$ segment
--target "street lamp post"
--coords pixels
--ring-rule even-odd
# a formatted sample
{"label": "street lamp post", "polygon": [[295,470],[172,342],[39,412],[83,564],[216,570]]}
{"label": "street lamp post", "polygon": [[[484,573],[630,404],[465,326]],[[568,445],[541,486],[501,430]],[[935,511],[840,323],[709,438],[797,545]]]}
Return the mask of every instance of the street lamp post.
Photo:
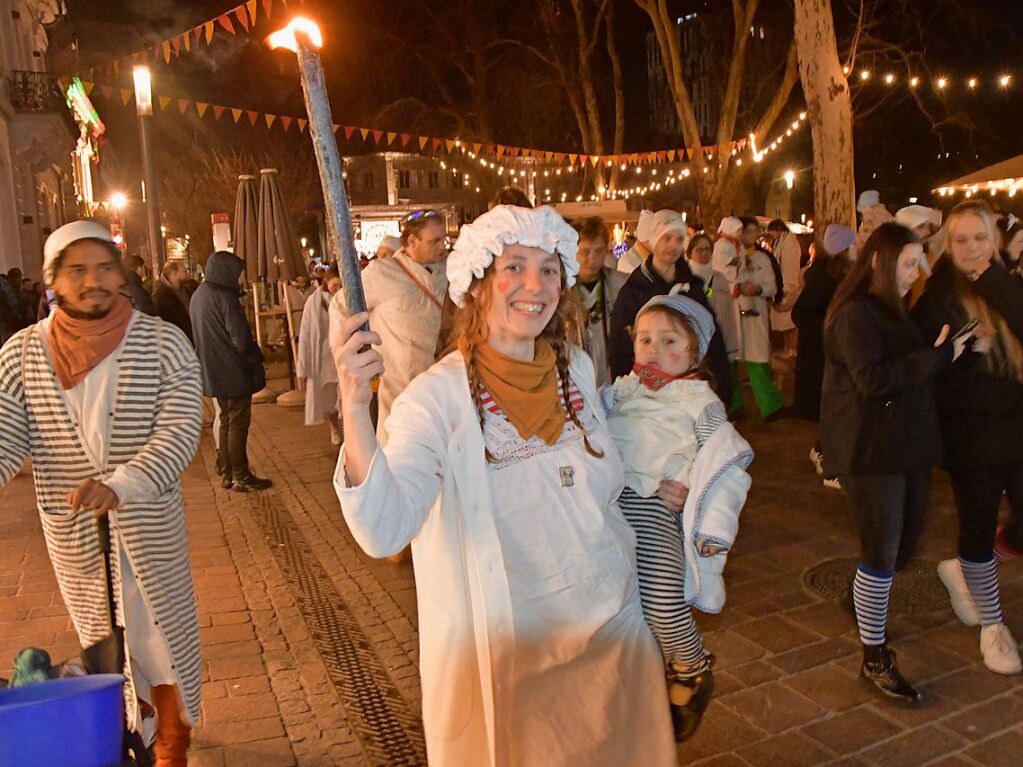
{"label": "street lamp post", "polygon": [[157,191],[156,169],[152,149],[151,125],[153,114],[153,106],[150,69],[140,65],[133,68],[136,107],[139,129],[140,149],[143,168],[142,198],[146,209],[148,236],[153,274],[157,275],[161,272],[164,261],[164,250]]}

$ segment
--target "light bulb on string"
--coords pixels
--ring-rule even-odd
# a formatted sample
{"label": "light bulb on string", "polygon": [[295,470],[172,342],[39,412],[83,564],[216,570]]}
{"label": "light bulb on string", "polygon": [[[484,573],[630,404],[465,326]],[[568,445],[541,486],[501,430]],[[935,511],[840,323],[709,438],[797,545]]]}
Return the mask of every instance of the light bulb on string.
{"label": "light bulb on string", "polygon": [[893,73],[889,73],[885,75],[884,80],[886,84],[890,85],[894,83],[895,77]]}
{"label": "light bulb on string", "polygon": [[936,82],[936,87],[940,90],[945,89],[948,83],[947,79],[944,77],[940,77]]}

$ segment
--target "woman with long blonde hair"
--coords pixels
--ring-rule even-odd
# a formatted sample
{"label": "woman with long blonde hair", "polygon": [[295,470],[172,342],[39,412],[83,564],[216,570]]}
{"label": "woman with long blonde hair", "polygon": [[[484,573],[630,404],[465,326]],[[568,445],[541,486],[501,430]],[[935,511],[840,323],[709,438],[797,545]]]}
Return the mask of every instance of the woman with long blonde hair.
{"label": "woman with long blonde hair", "polygon": [[941,562],[937,572],[949,591],[954,612],[967,626],[981,625],[980,645],[986,667],[1000,674],[1015,674],[1023,670],[1017,643],[1003,621],[994,551],[1001,497],[1006,493],[1014,510],[1023,507],[1023,451],[1020,447],[1023,418],[1023,284],[1007,272],[997,256],[998,238],[993,213],[985,203],[971,201],[955,206],[944,225],[942,253],[913,314],[926,333],[947,323],[955,328],[977,319],[977,339],[956,363],[938,377],[938,404],[944,444],[944,465],[951,477],[959,518],[958,558]]}
{"label": "woman with long blonde hair", "polygon": [[424,730],[430,764],[442,766],[675,765],[676,756],[660,654],[642,614],[635,568],[635,539],[616,502],[624,484],[624,468],[608,431],[597,395],[592,360],[576,346],[578,313],[571,287],[577,272],[577,234],[553,209],[499,205],[463,229],[447,262],[450,296],[459,309],[452,338],[455,349],[414,381],[393,403],[385,449],[379,446],[368,414],[372,379],[383,371],[376,333],[357,330],[367,315],[349,317],[332,342],[347,433],[333,482],[352,535],[371,557],[393,555],[411,542],[418,598]]}

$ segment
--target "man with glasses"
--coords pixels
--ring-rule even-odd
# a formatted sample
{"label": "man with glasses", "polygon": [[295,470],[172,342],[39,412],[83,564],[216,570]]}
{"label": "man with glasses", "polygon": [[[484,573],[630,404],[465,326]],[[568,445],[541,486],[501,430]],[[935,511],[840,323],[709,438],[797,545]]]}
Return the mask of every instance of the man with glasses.
{"label": "man with glasses", "polygon": [[[444,219],[434,210],[420,210],[409,214],[402,222],[401,247],[391,258],[375,259],[361,272],[371,329],[380,335],[384,370],[379,384],[377,432],[381,444],[386,444],[386,421],[393,401],[414,378],[432,365],[440,331],[443,301],[447,290],[447,280],[443,264],[446,251]],[[347,313],[343,290],[338,292],[331,301],[330,314],[334,325]]]}

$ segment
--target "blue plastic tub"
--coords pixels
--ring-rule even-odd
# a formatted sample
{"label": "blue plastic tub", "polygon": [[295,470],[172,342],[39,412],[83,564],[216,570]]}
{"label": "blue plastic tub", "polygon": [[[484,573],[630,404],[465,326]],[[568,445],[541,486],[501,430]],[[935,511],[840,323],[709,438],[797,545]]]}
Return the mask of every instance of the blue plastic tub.
{"label": "blue plastic tub", "polygon": [[104,674],[54,680],[12,689],[0,689],[0,767],[110,767],[120,764],[123,734],[123,675]]}

